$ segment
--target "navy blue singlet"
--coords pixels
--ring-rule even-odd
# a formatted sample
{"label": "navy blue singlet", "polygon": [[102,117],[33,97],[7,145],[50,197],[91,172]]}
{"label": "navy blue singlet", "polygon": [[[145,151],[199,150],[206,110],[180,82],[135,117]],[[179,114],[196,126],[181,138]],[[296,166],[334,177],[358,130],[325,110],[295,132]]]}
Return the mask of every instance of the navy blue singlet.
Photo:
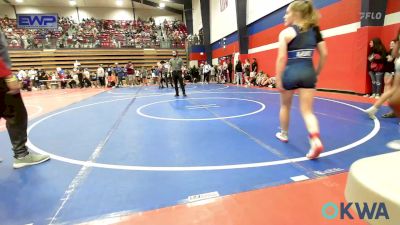
{"label": "navy blue singlet", "polygon": [[283,87],[287,90],[292,90],[300,88],[311,88],[311,89],[316,87],[317,77],[316,72],[313,65],[312,59],[314,51],[318,43],[323,40],[318,27],[314,27],[305,32],[301,32],[299,26],[292,26],[296,32],[296,36],[288,45],[288,60],[286,68],[282,77]]}

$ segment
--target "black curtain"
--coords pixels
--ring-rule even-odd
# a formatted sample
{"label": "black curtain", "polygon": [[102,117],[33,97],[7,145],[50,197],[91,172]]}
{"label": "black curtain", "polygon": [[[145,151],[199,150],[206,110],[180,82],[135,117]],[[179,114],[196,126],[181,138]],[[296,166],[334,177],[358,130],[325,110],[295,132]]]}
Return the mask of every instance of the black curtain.
{"label": "black curtain", "polygon": [[210,1],[208,0],[200,0],[201,8],[201,12],[203,28],[203,38],[205,49],[205,53],[207,57],[207,61],[210,65],[212,62],[212,50],[210,40]]}
{"label": "black curtain", "polygon": [[192,1],[187,1],[184,3],[184,7],[185,21],[187,27],[188,33],[189,34],[193,34],[193,14],[192,5]]}
{"label": "black curtain", "polygon": [[237,25],[238,31],[239,49],[240,54],[248,54],[249,39],[248,37],[247,30],[247,26],[246,21],[247,23],[247,0],[235,0],[236,2],[236,9]]}

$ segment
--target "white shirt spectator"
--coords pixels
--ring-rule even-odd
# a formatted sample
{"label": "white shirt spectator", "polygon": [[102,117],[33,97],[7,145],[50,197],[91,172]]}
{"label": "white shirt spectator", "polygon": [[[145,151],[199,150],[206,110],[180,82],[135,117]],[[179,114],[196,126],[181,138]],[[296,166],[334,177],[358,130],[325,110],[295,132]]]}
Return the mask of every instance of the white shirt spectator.
{"label": "white shirt spectator", "polygon": [[211,73],[211,76],[215,76],[216,74],[216,72],[214,67],[211,67],[210,71],[211,71],[210,75]]}
{"label": "white shirt spectator", "polygon": [[27,76],[27,74],[24,70],[20,70],[17,75],[18,80],[21,80]]}
{"label": "white shirt spectator", "polygon": [[32,69],[28,71],[28,75],[32,81],[33,80],[34,80],[37,75],[37,71],[33,69]]}
{"label": "white shirt spectator", "polygon": [[203,73],[207,73],[211,71],[211,66],[209,64],[205,64],[207,65],[204,65],[203,69]]}
{"label": "white shirt spectator", "polygon": [[101,67],[100,66],[97,70],[97,76],[100,77],[104,77],[105,73],[104,69]]}
{"label": "white shirt spectator", "polygon": [[88,79],[90,79],[90,72],[88,70],[84,70],[83,75]]}

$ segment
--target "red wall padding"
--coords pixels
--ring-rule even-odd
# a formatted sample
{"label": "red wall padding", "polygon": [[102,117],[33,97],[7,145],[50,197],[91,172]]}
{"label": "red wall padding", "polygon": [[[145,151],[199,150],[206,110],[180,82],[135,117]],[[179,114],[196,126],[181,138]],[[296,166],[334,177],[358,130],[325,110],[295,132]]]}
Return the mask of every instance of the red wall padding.
{"label": "red wall padding", "polygon": [[212,58],[216,58],[223,57],[228,55],[232,55],[234,53],[239,51],[239,45],[237,41],[235,42],[230,44],[225,47],[227,48],[220,48],[212,52]]}
{"label": "red wall padding", "polygon": [[387,3],[387,7],[386,14],[390,14],[392,13],[399,12],[400,10],[400,0],[388,0]]}
{"label": "red wall padding", "polygon": [[[375,37],[380,37],[387,48],[391,40],[396,36],[397,32],[400,27],[400,23],[383,27],[366,27],[360,28],[357,32],[325,38],[328,48],[329,56],[326,64],[319,78],[318,88],[330,89],[355,92],[364,94],[370,92],[370,80],[367,72],[367,57],[369,48],[368,44],[371,39]],[[322,16],[320,23],[321,29],[323,30],[353,23],[359,22],[360,16],[361,0],[343,0],[319,10]],[[279,32],[284,29],[284,25],[279,25],[249,37],[249,47],[253,48],[277,42],[278,38]],[[259,68],[270,75],[275,75],[275,65],[277,54],[277,49],[273,49],[266,51],[247,55],[248,58],[255,58],[258,60]],[[227,45],[227,49],[220,49],[213,51],[213,58],[230,55],[238,51],[239,47],[237,42]],[[400,11],[400,0],[388,0],[387,14],[389,14]],[[318,55],[316,54],[314,61],[318,60]]]}
{"label": "red wall padding", "polygon": [[202,56],[201,53],[190,53],[189,59],[192,60],[207,60],[206,54],[204,52]]}

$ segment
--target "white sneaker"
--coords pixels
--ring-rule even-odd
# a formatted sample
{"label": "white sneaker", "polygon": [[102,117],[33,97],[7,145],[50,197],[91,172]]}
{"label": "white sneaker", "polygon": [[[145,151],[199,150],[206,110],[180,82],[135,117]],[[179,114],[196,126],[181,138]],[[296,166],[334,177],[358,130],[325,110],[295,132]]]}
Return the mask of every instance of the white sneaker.
{"label": "white sneaker", "polygon": [[277,134],[276,132],[276,138],[277,138],[281,141],[285,143],[289,142],[288,141],[288,135],[282,132],[278,132]]}
{"label": "white sneaker", "polygon": [[386,145],[387,147],[392,149],[395,150],[399,151],[400,149],[400,140],[393,140],[395,141],[388,142]]}
{"label": "white sneaker", "polygon": [[378,112],[378,108],[377,108],[373,106],[372,106],[366,110],[362,110],[367,114],[368,114],[369,117],[374,120],[376,119],[376,113]]}

